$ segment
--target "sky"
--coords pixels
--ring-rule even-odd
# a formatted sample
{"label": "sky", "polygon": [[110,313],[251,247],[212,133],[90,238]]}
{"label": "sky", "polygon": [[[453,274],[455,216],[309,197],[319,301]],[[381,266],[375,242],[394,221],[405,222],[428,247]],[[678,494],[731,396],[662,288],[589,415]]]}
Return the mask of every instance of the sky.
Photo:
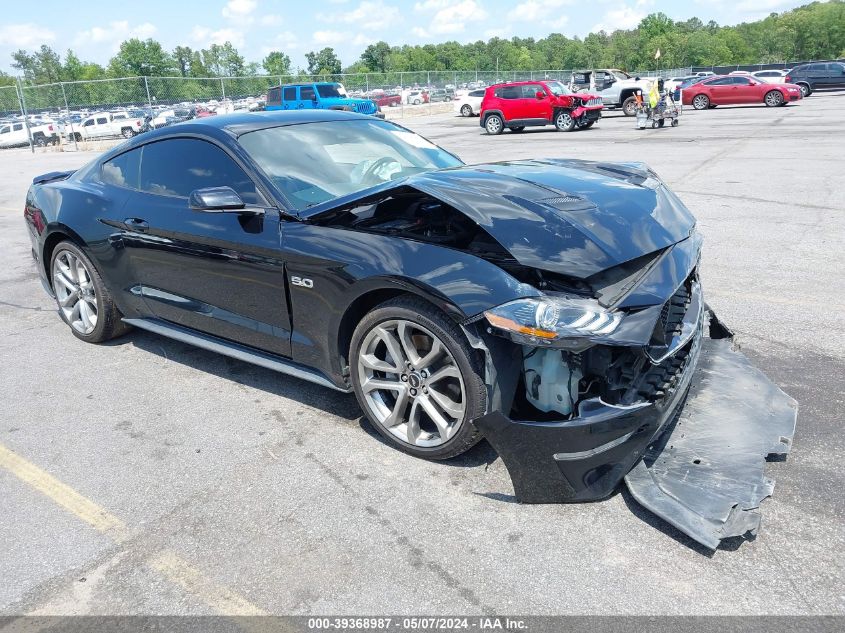
{"label": "sky", "polygon": [[678,21],[696,16],[706,22],[712,19],[722,25],[754,20],[810,2],[790,0],[520,0],[320,0],[313,2],[282,0],[150,0],[127,4],[97,0],[84,0],[78,4],[64,0],[41,0],[35,12],[28,3],[4,1],[0,28],[0,69],[13,74],[11,53],[20,48],[31,50],[45,43],[63,55],[71,47],[83,60],[106,64],[122,41],[131,37],[157,39],[170,51],[178,45],[200,48],[230,40],[249,61],[260,61],[270,50],[281,50],[290,56],[294,67],[305,66],[305,52],[333,46],[345,66],[355,62],[366,45],[383,39],[392,45],[435,43],[452,40],[464,43],[494,37],[542,37],[553,31],[580,38],[592,31],[633,28],[646,14],[661,11]]}

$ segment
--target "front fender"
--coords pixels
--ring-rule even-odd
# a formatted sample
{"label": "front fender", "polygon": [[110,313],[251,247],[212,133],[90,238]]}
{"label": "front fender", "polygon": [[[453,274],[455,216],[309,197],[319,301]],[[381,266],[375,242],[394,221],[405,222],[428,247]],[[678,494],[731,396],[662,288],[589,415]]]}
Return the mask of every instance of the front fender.
{"label": "front fender", "polygon": [[[457,321],[465,320],[485,310],[520,297],[540,295],[536,288],[520,282],[493,263],[459,250],[405,239],[338,228],[292,222],[283,227],[283,236],[292,320],[292,354],[295,361],[321,369],[329,375],[339,376],[342,370],[340,359],[347,352],[338,348],[338,333],[350,307],[366,295],[405,292],[418,295],[431,302]],[[298,282],[290,283],[295,276]]]}

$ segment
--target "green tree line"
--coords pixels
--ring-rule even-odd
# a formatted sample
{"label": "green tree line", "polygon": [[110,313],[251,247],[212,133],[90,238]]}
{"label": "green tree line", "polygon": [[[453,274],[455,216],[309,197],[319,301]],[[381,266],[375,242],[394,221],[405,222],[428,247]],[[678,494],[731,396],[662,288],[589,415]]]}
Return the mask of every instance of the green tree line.
{"label": "green tree line", "polygon": [[[697,19],[674,21],[661,12],[646,16],[635,29],[592,33],[581,39],[554,33],[540,39],[514,37],[510,39],[497,38],[465,44],[452,41],[437,44],[391,46],[383,41],[368,46],[358,60],[344,67],[332,47],[306,53],[306,67],[293,69],[289,55],[275,50],[259,62],[247,62],[230,42],[197,50],[182,45],[169,52],[156,40],[128,39],[105,66],[82,60],[70,49],[63,58],[46,44],[34,51],[18,50],[12,54],[13,66],[30,85],[60,82],[135,76],[223,77],[269,75],[363,73],[370,72],[387,73],[417,71],[510,71],[591,67],[615,67],[631,70],[647,70],[655,67],[654,52],[661,49],[661,67],[674,67],[753,64],[808,59],[829,59],[845,55],[845,0],[812,3],[780,14],[774,13],[759,21],[727,27]],[[0,72],[0,85],[12,84],[12,78]]]}

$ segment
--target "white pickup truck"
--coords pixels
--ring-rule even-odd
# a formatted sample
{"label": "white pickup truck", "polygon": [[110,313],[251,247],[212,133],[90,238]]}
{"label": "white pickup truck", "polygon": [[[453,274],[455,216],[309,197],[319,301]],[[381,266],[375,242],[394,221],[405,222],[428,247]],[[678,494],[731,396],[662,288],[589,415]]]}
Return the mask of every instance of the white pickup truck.
{"label": "white pickup truck", "polygon": [[[143,123],[143,119],[130,117],[126,112],[111,113],[107,112],[101,112],[89,116],[73,126],[73,133],[77,140],[84,140],[107,137],[120,136],[130,138],[140,133]],[[70,126],[67,126],[67,133],[70,134]]]}
{"label": "white pickup truck", "polygon": [[[27,145],[29,144],[29,137],[27,133],[26,124],[22,121],[12,121],[10,122],[0,123],[0,148],[6,148]],[[49,144],[58,144],[59,140],[59,136],[57,127],[54,123],[32,122],[30,125],[30,131],[34,143],[39,146],[45,146]]]}
{"label": "white pickup truck", "polygon": [[632,116],[636,114],[636,101],[634,96],[637,90],[642,90],[645,95],[651,87],[650,81],[634,77],[618,69],[597,69],[573,72],[570,82],[570,87],[575,91],[584,91],[602,96],[604,108],[621,108],[626,116]]}

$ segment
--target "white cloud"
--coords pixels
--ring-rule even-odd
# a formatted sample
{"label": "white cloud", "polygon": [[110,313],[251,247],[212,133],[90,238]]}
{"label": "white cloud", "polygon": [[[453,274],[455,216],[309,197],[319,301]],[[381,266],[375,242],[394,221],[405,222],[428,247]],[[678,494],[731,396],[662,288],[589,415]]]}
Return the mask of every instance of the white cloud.
{"label": "white cloud", "polygon": [[376,40],[362,33],[358,33],[352,40],[352,44],[356,46],[363,46],[365,47],[375,43]]}
{"label": "white cloud", "polygon": [[47,42],[55,39],[55,32],[33,23],[25,23],[23,24],[11,24],[0,26],[0,41],[5,49],[6,46],[21,48],[27,48]]}
{"label": "white cloud", "polygon": [[[528,0],[518,4],[509,14],[509,18],[515,21],[546,22],[550,16],[554,16],[561,7],[572,4],[574,0]],[[565,24],[568,17],[564,16],[554,21],[558,22],[562,19]]]}
{"label": "white cloud", "polygon": [[275,14],[270,14],[262,16],[260,19],[259,17],[259,22],[262,26],[271,27],[278,26],[282,24],[284,20],[281,15]]}
{"label": "white cloud", "polygon": [[607,11],[604,16],[601,22],[595,25],[590,31],[597,32],[603,30],[609,33],[615,30],[622,29],[634,29],[646,15],[645,13],[629,6],[625,5],[619,8]]}
{"label": "white cloud", "polygon": [[237,29],[227,28],[216,30],[201,26],[195,26],[191,33],[191,37],[195,44],[201,47],[206,47],[212,44],[216,44],[221,45],[228,41],[235,47],[240,47],[244,45],[245,41],[245,37],[243,32]]}
{"label": "white cloud", "polygon": [[227,18],[234,19],[240,19],[248,17],[254,12],[257,6],[257,0],[229,0],[222,10],[222,15]]}
{"label": "white cloud", "polygon": [[492,28],[484,31],[484,36],[487,40],[495,37],[502,38],[507,34],[507,30],[503,28]]}
{"label": "white cloud", "polygon": [[452,34],[465,32],[466,23],[486,20],[488,14],[477,0],[425,0],[415,4],[415,11],[422,12],[434,12],[430,23],[426,29],[427,33],[438,34]]}
{"label": "white cloud", "polygon": [[330,23],[341,23],[354,24],[365,30],[376,30],[385,28],[399,22],[401,18],[400,10],[394,6],[385,4],[383,0],[363,0],[358,6],[348,11],[337,13],[318,13],[317,18],[322,21]]}
{"label": "white cloud", "polygon": [[290,31],[286,31],[279,34],[272,40],[270,45],[266,45],[261,48],[262,56],[265,56],[271,52],[276,51],[287,52],[299,48],[299,41],[297,35]]}
{"label": "white cloud", "polygon": [[421,38],[426,38],[426,39],[431,37],[430,33],[425,29],[421,27],[413,27],[411,30],[414,35]]}
{"label": "white cloud", "polygon": [[351,37],[350,32],[327,30],[321,30],[313,33],[313,40],[315,44],[322,45],[330,45],[337,46]]}
{"label": "white cloud", "polygon": [[79,46],[91,43],[99,44],[103,48],[107,48],[113,51],[117,51],[121,42],[131,38],[146,39],[156,34],[157,30],[156,26],[147,22],[131,27],[127,20],[110,22],[107,26],[96,26],[78,33],[74,39],[74,43]]}

